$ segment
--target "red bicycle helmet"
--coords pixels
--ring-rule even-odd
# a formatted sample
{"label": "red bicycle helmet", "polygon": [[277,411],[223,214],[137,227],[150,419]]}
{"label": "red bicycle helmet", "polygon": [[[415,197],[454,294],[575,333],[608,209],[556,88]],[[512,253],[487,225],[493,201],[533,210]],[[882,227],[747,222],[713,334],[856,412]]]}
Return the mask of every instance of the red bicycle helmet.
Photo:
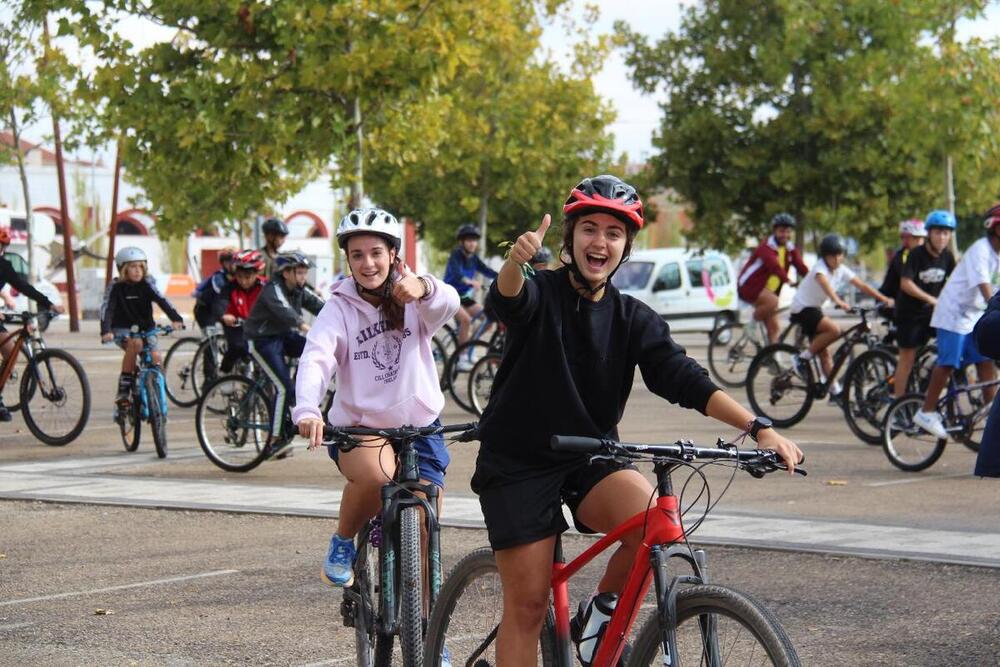
{"label": "red bicycle helmet", "polygon": [[988,230],[990,230],[1000,222],[1000,203],[996,203],[984,214],[984,227]]}
{"label": "red bicycle helmet", "polygon": [[614,215],[627,224],[632,223],[640,231],[644,225],[643,205],[634,187],[612,175],[599,175],[582,181],[573,189],[563,208],[564,216],[579,215],[590,212],[603,212]]}
{"label": "red bicycle helmet", "polygon": [[3,226],[0,230],[0,245],[7,245],[11,243],[11,237],[9,229]]}
{"label": "red bicycle helmet", "polygon": [[257,271],[261,271],[264,267],[265,263],[261,251],[254,249],[250,249],[239,252],[234,259],[234,268],[238,270],[240,269]]}

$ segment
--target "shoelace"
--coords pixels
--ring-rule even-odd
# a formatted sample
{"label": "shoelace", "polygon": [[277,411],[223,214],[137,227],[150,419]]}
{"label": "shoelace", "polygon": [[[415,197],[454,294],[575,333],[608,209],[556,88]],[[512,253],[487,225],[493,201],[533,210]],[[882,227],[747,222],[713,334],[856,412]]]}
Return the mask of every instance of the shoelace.
{"label": "shoelace", "polygon": [[348,542],[340,542],[334,549],[331,560],[334,562],[342,563],[351,561],[350,546]]}

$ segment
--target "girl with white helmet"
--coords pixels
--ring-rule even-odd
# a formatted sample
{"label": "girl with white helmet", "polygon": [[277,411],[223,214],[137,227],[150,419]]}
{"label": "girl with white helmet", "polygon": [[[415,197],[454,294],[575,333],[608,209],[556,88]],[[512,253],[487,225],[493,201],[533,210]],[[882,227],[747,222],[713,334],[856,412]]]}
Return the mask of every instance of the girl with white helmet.
{"label": "girl with white helmet", "polygon": [[[432,335],[460,309],[457,290],[429,275],[415,276],[399,258],[403,227],[392,214],[378,208],[356,209],[343,218],[336,232],[339,244],[346,254],[353,278],[338,282],[307,337],[296,380],[296,405],[291,416],[312,449],[322,443],[323,418],[319,407],[333,374],[337,373],[337,389],[328,417],[330,424],[376,428],[437,424],[444,402],[431,345]],[[353,582],[354,536],[381,507],[380,490],[395,469],[394,453],[384,440],[342,454],[332,447],[330,454],[346,478],[338,522],[320,575],[329,585],[348,586]],[[441,435],[416,441],[421,480],[442,487],[449,457]]]}
{"label": "girl with white helmet", "polygon": [[[152,307],[155,302],[178,330],[184,327],[182,317],[147,274],[147,257],[143,250],[137,247],[124,247],[116,254],[115,259],[119,275],[109,286],[105,293],[101,308],[101,337],[103,342],[109,342],[117,336],[126,335],[134,325],[142,331],[148,331],[155,326]],[[142,339],[130,338],[122,346],[125,351],[116,399],[118,403],[128,403],[136,367],[136,358],[142,349]],[[154,362],[160,364],[155,337],[150,337],[147,342],[153,349]]]}

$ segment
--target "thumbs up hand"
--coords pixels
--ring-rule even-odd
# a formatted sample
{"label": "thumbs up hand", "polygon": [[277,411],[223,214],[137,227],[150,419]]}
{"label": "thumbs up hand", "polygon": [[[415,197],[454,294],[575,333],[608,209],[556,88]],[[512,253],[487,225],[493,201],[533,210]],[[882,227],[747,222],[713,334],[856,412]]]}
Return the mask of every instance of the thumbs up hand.
{"label": "thumbs up hand", "polygon": [[510,251],[510,258],[522,266],[527,263],[532,259],[542,246],[543,239],[551,223],[551,216],[547,213],[543,218],[539,227],[534,231],[529,231],[519,236]]}
{"label": "thumbs up hand", "polygon": [[425,292],[424,282],[409,269],[405,262],[399,262],[397,268],[400,277],[393,286],[392,291],[393,299],[402,305],[416,301],[424,296]]}

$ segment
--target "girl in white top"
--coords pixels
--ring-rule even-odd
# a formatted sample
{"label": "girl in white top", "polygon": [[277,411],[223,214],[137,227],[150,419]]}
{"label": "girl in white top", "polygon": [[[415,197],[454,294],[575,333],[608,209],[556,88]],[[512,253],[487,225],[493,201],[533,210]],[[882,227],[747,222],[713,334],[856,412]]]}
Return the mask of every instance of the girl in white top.
{"label": "girl in white top", "polygon": [[[815,264],[799,286],[792,303],[790,321],[799,325],[811,341],[807,350],[798,355],[798,360],[807,361],[819,354],[824,374],[828,377],[832,370],[832,361],[827,347],[841,335],[841,329],[832,319],[823,315],[822,309],[831,299],[838,308],[847,310],[851,307],[838,296],[835,288],[849,283],[881,302],[892,305],[893,301],[862,281],[844,263],[846,250],[843,238],[835,233],[822,238],[819,249],[821,258]],[[840,393],[839,382],[834,382],[830,389],[831,396]]]}

